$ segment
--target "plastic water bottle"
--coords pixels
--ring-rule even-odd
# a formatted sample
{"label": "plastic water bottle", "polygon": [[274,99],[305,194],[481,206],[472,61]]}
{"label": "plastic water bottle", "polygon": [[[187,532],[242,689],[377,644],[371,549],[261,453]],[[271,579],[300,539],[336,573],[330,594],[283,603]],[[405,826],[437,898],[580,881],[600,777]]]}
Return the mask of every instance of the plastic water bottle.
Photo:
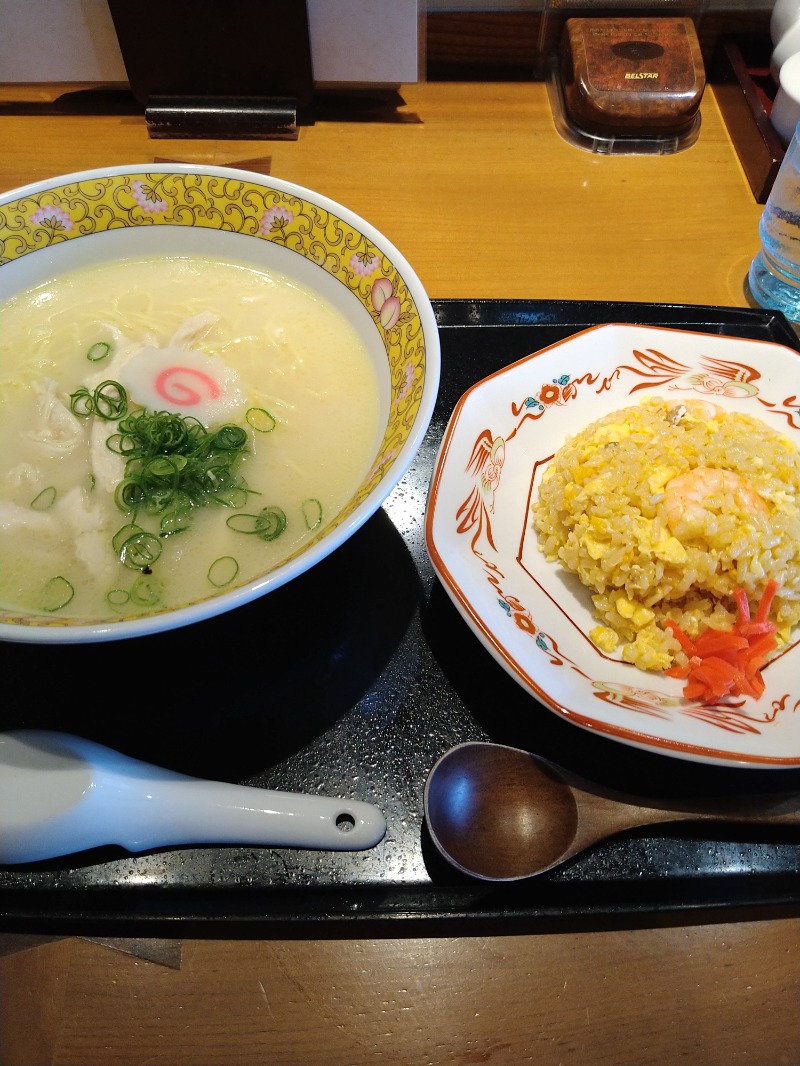
{"label": "plastic water bottle", "polygon": [[755,300],[764,307],[781,311],[791,322],[800,322],[800,142],[798,138],[799,125],[795,130],[764,208],[759,225],[761,249],[752,262],[749,274],[750,290]]}

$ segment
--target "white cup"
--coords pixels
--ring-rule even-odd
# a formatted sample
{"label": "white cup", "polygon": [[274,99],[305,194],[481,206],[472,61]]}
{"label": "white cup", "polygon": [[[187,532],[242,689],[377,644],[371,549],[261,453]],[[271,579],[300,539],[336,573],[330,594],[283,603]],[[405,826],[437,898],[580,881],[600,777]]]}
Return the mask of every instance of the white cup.
{"label": "white cup", "polygon": [[770,35],[773,46],[776,46],[783,37],[795,24],[800,23],[800,0],[775,0],[770,17]]}
{"label": "white cup", "polygon": [[770,112],[770,122],[786,146],[790,142],[800,117],[800,51],[787,58],[780,68],[779,87]]}
{"label": "white cup", "polygon": [[771,56],[770,65],[771,73],[776,84],[779,84],[780,73],[784,64],[791,56],[800,51],[800,19],[789,26],[775,45]]}

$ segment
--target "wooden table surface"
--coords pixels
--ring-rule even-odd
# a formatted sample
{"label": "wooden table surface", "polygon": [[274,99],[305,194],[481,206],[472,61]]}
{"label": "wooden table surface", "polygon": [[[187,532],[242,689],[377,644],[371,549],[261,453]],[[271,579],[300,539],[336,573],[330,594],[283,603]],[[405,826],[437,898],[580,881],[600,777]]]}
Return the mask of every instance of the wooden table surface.
{"label": "wooden table surface", "polygon": [[[179,964],[165,965],[83,938],[45,942],[18,933],[0,938],[0,1058],[1,1066],[256,1066],[360,1066],[367,1063],[623,1066],[670,1066],[674,1064],[797,1066],[800,1056],[800,917],[784,915],[680,925],[655,920],[645,927],[545,934],[409,936],[398,927],[382,938],[182,941]],[[431,296],[612,299],[747,306],[745,276],[757,246],[761,207],[754,200],[710,89],[704,97],[700,138],[689,150],[666,157],[597,157],[566,144],[555,131],[544,84],[432,83],[403,87],[404,104],[393,122],[322,122],[302,128],[297,142],[151,140],[140,116],[16,115],[0,111],[0,191],[57,174],[116,164],[150,163],[157,157],[220,164],[270,156],[271,174],[321,191],[369,219],[407,255]],[[0,103],[21,97],[20,87],[0,87]],[[51,97],[58,88],[31,88],[27,98]]]}

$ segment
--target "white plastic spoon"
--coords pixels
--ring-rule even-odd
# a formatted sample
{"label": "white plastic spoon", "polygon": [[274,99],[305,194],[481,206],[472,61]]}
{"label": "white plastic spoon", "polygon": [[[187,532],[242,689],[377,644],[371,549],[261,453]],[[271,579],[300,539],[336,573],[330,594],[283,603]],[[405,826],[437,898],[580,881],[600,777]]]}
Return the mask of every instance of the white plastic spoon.
{"label": "white plastic spoon", "polygon": [[348,851],[374,847],[387,832],[383,812],[366,802],[306,795],[198,779],[147,764],[89,740],[56,731],[20,730],[0,733],[0,863],[29,863],[115,843],[132,852],[180,844],[237,844]]}

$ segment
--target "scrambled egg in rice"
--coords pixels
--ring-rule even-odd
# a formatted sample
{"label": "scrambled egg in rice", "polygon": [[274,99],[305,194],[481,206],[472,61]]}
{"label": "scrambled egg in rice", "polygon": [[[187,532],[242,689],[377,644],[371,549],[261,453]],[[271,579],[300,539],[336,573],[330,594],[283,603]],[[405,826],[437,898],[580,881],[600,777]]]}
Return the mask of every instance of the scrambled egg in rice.
{"label": "scrambled egg in rice", "polygon": [[700,400],[677,402],[651,399],[601,418],[564,444],[547,468],[531,514],[543,554],[577,576],[590,591],[598,624],[589,635],[598,647],[644,669],[660,671],[686,662],[686,655],[665,621],[671,618],[693,640],[708,627],[729,630],[736,620],[735,588],[744,589],[752,603],[759,600],[770,578],[780,585],[769,616],[778,625],[778,642],[785,642],[800,619],[800,451],[792,441],[757,418]]}

